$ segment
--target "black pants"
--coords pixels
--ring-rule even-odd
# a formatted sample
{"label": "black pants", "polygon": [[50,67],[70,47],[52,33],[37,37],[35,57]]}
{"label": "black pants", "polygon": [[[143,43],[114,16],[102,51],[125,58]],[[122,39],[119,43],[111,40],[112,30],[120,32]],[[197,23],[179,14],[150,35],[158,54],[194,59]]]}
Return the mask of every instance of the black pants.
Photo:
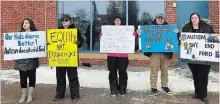
{"label": "black pants", "polygon": [[68,76],[69,81],[69,85],[70,89],[71,97],[79,96],[79,85],[78,76],[77,67],[56,67],[56,72],[57,84],[56,93],[57,91],[57,96],[62,97],[64,97],[66,89],[66,71]]}
{"label": "black pants", "polygon": [[207,93],[208,79],[208,75],[210,71],[211,65],[194,64],[188,64],[189,67],[192,73],[194,82],[195,92],[200,98],[202,98],[207,97]]}
{"label": "black pants", "polygon": [[20,75],[20,84],[21,88],[27,88],[27,78],[29,78],[29,87],[35,87],[36,81],[36,69],[32,69],[34,70],[23,71],[19,71]]}
{"label": "black pants", "polygon": [[[128,65],[129,61],[128,58],[118,57],[114,57],[108,56],[107,58],[108,68],[109,72],[110,70],[109,76],[109,80],[111,93],[117,93],[119,89],[119,92],[122,91],[126,92],[127,84],[128,77],[127,73],[126,69],[127,70]],[[119,74],[119,84],[118,82],[117,71]]]}

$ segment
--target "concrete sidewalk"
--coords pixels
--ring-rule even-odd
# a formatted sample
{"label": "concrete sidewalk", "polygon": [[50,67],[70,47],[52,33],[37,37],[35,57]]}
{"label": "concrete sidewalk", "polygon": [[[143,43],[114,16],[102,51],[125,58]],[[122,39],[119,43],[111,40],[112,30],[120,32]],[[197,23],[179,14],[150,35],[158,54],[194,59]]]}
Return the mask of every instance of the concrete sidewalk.
{"label": "concrete sidewalk", "polygon": [[[67,88],[67,91],[64,99],[59,101],[55,102],[52,100],[55,94],[55,91],[56,85],[37,84],[36,86],[35,93],[35,97],[34,102],[31,103],[34,104],[204,104],[199,101],[200,100],[195,100],[191,98],[192,94],[188,93],[176,94],[172,96],[167,95],[161,92],[158,97],[149,96],[149,91],[142,91],[138,92],[134,91],[128,91],[127,96],[128,97],[123,97],[119,96],[114,98],[110,96],[109,91],[109,89],[104,89],[98,88],[100,89],[88,88],[82,88],[80,89],[81,99],[77,102],[73,102],[70,98],[69,88]],[[21,95],[20,92],[20,87],[19,82],[15,82],[17,83],[7,84],[3,84],[2,82],[1,91],[1,104],[17,104],[19,100]],[[208,93],[208,97],[210,104],[219,104],[219,94],[217,93]]]}

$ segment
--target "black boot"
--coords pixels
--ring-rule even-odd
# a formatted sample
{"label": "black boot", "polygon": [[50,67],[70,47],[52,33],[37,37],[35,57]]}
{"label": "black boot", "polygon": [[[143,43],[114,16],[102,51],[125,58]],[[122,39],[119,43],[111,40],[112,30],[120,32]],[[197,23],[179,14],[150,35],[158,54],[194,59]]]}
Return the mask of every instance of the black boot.
{"label": "black boot", "polygon": [[123,82],[118,82],[120,83],[119,86],[119,91],[120,95],[125,95],[126,94],[127,86],[127,80]]}
{"label": "black boot", "polygon": [[200,97],[199,98],[198,94],[194,93],[192,97],[194,99],[199,99]]}
{"label": "black boot", "polygon": [[75,79],[73,83],[72,81],[70,87],[71,99],[74,101],[78,101],[80,98],[79,89],[80,85],[79,87],[78,77],[76,81]]}
{"label": "black boot", "polygon": [[208,98],[206,97],[199,99],[206,104],[209,104]]}
{"label": "black boot", "polygon": [[53,101],[59,101],[59,100],[64,98],[64,96],[61,96],[59,95],[57,93],[53,99]]}
{"label": "black boot", "polygon": [[116,96],[118,93],[118,82],[117,81],[113,81],[111,80],[109,81],[110,85],[111,96]]}

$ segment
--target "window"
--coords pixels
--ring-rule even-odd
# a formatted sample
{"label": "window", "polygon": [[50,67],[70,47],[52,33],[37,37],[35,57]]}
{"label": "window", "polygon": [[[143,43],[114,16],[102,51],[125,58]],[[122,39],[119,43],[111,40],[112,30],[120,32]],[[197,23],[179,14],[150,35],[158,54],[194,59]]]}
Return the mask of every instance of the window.
{"label": "window", "polygon": [[[104,25],[112,25],[114,21],[115,20],[113,20],[115,16],[120,16],[122,19],[121,23],[123,24],[121,25],[126,25],[126,20],[128,20],[128,25],[134,25],[136,28],[138,25],[147,24],[151,24],[152,20],[154,19],[156,14],[162,13],[165,14],[165,1],[124,1],[120,0],[118,1],[112,0],[108,0],[110,1],[58,1],[58,25],[62,25],[60,19],[63,13],[64,14],[69,14],[72,18],[74,22],[74,24],[80,31],[83,37],[84,41],[83,47],[79,49],[82,52],[99,52],[100,48],[100,41],[99,34],[101,31],[101,26]],[[128,6],[128,10],[127,13],[126,12],[126,6]],[[128,2],[128,5],[126,5],[126,2]],[[125,16],[128,13],[128,17]]]}
{"label": "window", "polygon": [[62,25],[62,23],[60,19],[62,16],[62,14],[69,14],[72,19],[73,23],[76,27],[77,28],[78,28],[81,33],[82,36],[84,40],[84,44],[83,45],[81,49],[80,47],[80,50],[84,50],[88,49],[86,47],[85,39],[86,41],[86,32],[87,32],[86,30],[88,26],[90,23],[90,11],[91,13],[90,5],[90,1],[58,1],[58,25]]}
{"label": "window", "polygon": [[[101,31],[101,26],[104,25],[113,25],[114,20],[115,16],[119,16],[122,17],[122,25],[125,25],[126,23],[126,14],[125,1],[92,1],[93,6],[94,10],[93,15],[94,17],[93,22],[93,26],[94,26],[92,30],[93,30],[92,35],[92,39],[93,37],[91,44],[92,42],[92,46],[93,47],[89,48],[95,51],[99,51],[100,49],[100,39],[98,35]],[[90,40],[91,42],[91,39]]]}
{"label": "window", "polygon": [[128,1],[128,24],[131,25],[135,25],[135,26],[139,25],[143,25],[143,24],[147,25],[151,24],[151,23],[154,19],[157,14],[161,13],[165,15],[165,1]]}
{"label": "window", "polygon": [[[128,1],[128,25],[134,25],[136,30],[138,27],[138,25],[150,25],[154,19],[157,14],[162,13],[165,15],[165,1]],[[135,42],[135,50],[139,49],[138,37],[136,37]]]}

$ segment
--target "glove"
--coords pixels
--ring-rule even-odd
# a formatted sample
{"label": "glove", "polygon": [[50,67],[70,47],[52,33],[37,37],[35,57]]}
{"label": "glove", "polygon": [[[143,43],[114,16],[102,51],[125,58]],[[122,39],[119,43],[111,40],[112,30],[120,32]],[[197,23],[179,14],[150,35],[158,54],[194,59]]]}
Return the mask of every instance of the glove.
{"label": "glove", "polygon": [[79,45],[80,43],[80,41],[75,41],[75,44]]}

